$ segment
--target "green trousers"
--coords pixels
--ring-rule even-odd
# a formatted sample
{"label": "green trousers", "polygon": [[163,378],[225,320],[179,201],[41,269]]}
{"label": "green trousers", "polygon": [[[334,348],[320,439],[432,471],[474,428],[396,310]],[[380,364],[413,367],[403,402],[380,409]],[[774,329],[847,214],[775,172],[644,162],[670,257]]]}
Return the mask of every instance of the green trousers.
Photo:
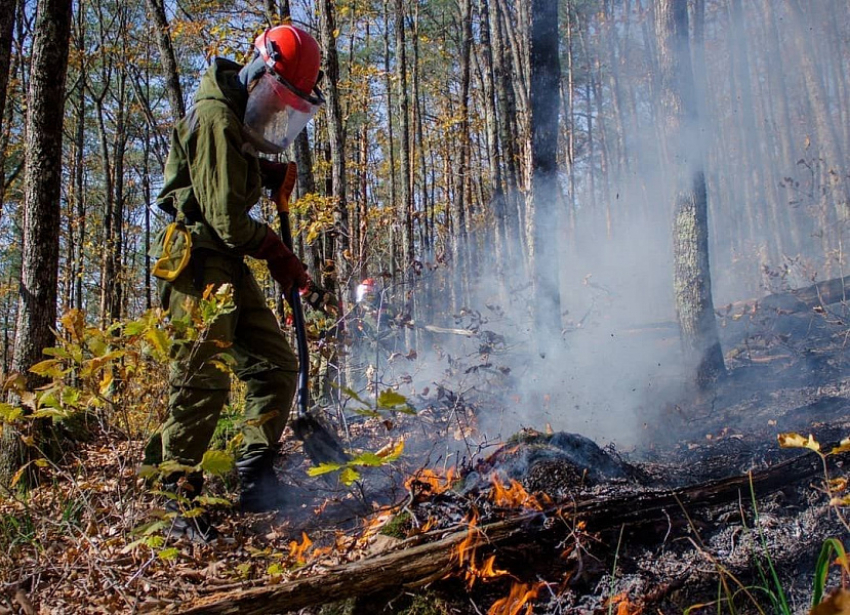
{"label": "green trousers", "polygon": [[189,266],[173,283],[158,282],[163,307],[175,318],[183,316],[196,305],[208,285],[232,284],[235,307],[233,312],[221,315],[212,322],[207,337],[201,342],[178,342],[173,345],[169,373],[170,389],[167,419],[145,448],[145,463],[153,465],[165,460],[173,460],[183,464],[194,465],[200,462],[209,444],[230,389],[230,374],[218,367],[223,352],[235,360],[234,374],[247,385],[241,458],[260,455],[276,447],[288,419],[297,384],[297,360],[249,268],[240,260],[210,252],[193,256]]}

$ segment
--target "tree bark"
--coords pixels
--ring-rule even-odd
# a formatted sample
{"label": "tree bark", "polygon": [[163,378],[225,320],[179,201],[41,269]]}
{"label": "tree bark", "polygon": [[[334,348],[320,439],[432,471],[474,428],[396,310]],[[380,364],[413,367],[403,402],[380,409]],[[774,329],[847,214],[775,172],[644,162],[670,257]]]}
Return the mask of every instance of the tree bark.
{"label": "tree bark", "polygon": [[[44,381],[27,370],[41,359],[43,349],[53,345],[53,331],[57,317],[57,292],[61,203],[63,118],[72,11],[72,0],[44,0],[37,5],[31,63],[27,111],[25,187],[22,264],[17,327],[12,369],[22,374],[29,391]],[[28,455],[14,429],[4,429],[0,449],[0,482],[8,484],[17,464]]]}
{"label": "tree bark", "polygon": [[[17,13],[18,0],[0,0],[0,118],[6,118],[6,102],[8,86],[12,65],[12,47],[15,17]],[[2,215],[3,204],[5,199],[5,172],[0,172],[0,215]],[[5,169],[5,144],[0,150],[0,170]]]}
{"label": "tree bark", "polygon": [[557,230],[560,226],[560,211],[561,207],[557,159],[560,102],[557,97],[561,77],[559,56],[558,5],[548,0],[532,0],[530,32],[530,111],[531,143],[531,196],[530,217],[532,222],[531,255],[533,278],[536,288],[536,300],[532,302],[538,350],[542,354],[548,351],[552,341],[560,338],[561,327],[560,286],[558,276],[560,265]]}
{"label": "tree bark", "polygon": [[508,239],[506,194],[502,172],[503,163],[502,152],[499,141],[499,125],[496,101],[496,79],[490,33],[490,11],[487,0],[480,0],[479,8],[480,24],[480,53],[482,69],[482,86],[484,101],[489,167],[491,174],[491,203],[494,246],[491,257],[494,262],[496,274],[502,286],[506,280],[506,269],[515,248]]}
{"label": "tree bark", "polygon": [[455,174],[454,199],[451,208],[453,230],[452,243],[453,269],[452,284],[453,311],[458,314],[467,299],[468,290],[464,283],[468,277],[467,226],[467,216],[468,198],[467,191],[470,156],[469,103],[472,30],[471,0],[461,0],[460,5],[461,46],[460,53],[460,70],[459,131],[457,138],[457,149],[458,153]]}
{"label": "tree bark", "polygon": [[661,0],[656,6],[656,27],[661,84],[661,106],[666,115],[668,148],[674,170],[674,286],[677,312],[685,361],[694,368],[696,385],[701,389],[706,389],[726,372],[720,345],[712,298],[708,246],[707,196],[701,151],[696,146],[699,127],[694,96],[694,81],[690,57],[687,4],[686,0]]}
{"label": "tree bark", "polygon": [[349,224],[346,183],[345,138],[338,85],[339,77],[339,64],[335,37],[336,23],[334,4],[332,0],[323,0],[319,10],[320,36],[324,50],[324,62],[327,78],[326,85],[327,101],[326,105],[328,137],[331,150],[331,163],[332,195],[334,199],[334,246],[333,253],[337,287],[344,312],[350,303],[351,298]]}
{"label": "tree bark", "polygon": [[183,117],[186,113],[184,100],[180,81],[177,61],[169,31],[169,26],[163,0],[147,0],[156,27],[157,37],[168,97],[175,120]]}
{"label": "tree bark", "polygon": [[[395,0],[394,10],[396,45],[396,55],[395,59],[400,123],[400,143],[399,152],[400,174],[400,192],[402,224],[402,274],[404,294],[404,309],[408,307],[408,297],[412,298],[412,287],[415,281],[414,267],[415,255],[415,243],[413,223],[414,209],[411,181],[410,116],[409,109],[405,21],[406,12],[404,0]],[[411,329],[405,329],[406,344],[410,347],[414,346],[414,335]],[[407,310],[413,318],[413,310]]]}

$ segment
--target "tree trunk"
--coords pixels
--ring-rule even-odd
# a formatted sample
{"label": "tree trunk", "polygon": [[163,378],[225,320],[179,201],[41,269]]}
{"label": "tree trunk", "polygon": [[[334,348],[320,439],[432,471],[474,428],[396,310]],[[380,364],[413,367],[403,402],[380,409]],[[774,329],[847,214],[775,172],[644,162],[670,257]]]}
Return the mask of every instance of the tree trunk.
{"label": "tree trunk", "polygon": [[338,292],[344,311],[350,303],[351,278],[350,267],[349,222],[346,185],[345,138],[338,86],[339,76],[339,65],[336,44],[336,29],[334,4],[332,0],[323,0],[319,12],[320,36],[324,50],[324,62],[327,79],[326,84],[327,102],[326,106],[328,135],[331,154],[332,195],[334,199],[334,245],[333,254]]}
{"label": "tree trunk", "polygon": [[[406,51],[405,14],[405,3],[401,0],[395,0],[396,70],[396,76],[398,83],[398,97],[400,124],[400,194],[402,206],[401,214],[403,218],[402,233],[402,274],[404,293],[404,309],[413,317],[413,310],[409,309],[408,297],[412,301],[412,287],[415,281],[414,270],[415,251],[413,222],[414,212],[411,183],[411,169],[410,126]],[[413,332],[409,329],[405,329],[406,342],[409,347],[414,345]]]}
{"label": "tree trunk", "polygon": [[180,79],[178,66],[169,31],[169,26],[165,9],[164,0],[147,0],[156,28],[157,38],[168,98],[175,120],[184,116],[186,112]]}
{"label": "tree trunk", "polygon": [[[510,74],[507,66],[505,37],[502,25],[503,19],[497,0],[488,0],[489,41],[492,52],[492,65],[496,100],[498,111],[499,143],[501,147],[501,160],[503,164],[505,225],[506,239],[515,255],[522,255],[522,258],[515,258],[508,262],[516,263],[514,271],[506,272],[506,277],[525,278],[525,255],[517,203],[518,177],[517,165],[516,136],[511,127],[516,117],[516,111]],[[501,203],[497,202],[496,206],[501,208]]]}
{"label": "tree trunk", "polygon": [[561,205],[557,174],[558,170],[557,155],[560,101],[552,94],[559,92],[560,74],[558,22],[558,5],[548,0],[532,0],[530,32],[530,113],[531,135],[531,194],[530,218],[532,226],[531,241],[531,268],[536,289],[536,300],[532,302],[538,350],[542,354],[548,350],[552,340],[560,339],[561,326],[560,289],[558,274],[560,267],[560,256],[558,248],[558,232]]}
{"label": "tree trunk", "polygon": [[461,42],[460,59],[460,71],[459,132],[457,136],[457,158],[455,172],[454,198],[451,207],[453,229],[452,246],[453,266],[454,270],[452,291],[453,309],[457,314],[467,300],[468,289],[463,285],[468,276],[467,241],[467,191],[470,155],[469,112],[469,101],[472,29],[471,0],[461,0],[460,9]]}
{"label": "tree trunk", "polygon": [[[8,85],[12,65],[11,56],[15,17],[17,13],[18,0],[0,0],[0,118],[6,118],[6,101]],[[0,216],[3,209],[5,186],[5,173],[0,171]],[[5,169],[5,146],[0,151],[0,170]]]}
{"label": "tree trunk", "polygon": [[502,286],[506,280],[506,269],[515,248],[508,239],[506,196],[502,171],[503,164],[502,151],[499,141],[499,121],[496,102],[496,91],[497,87],[490,33],[490,11],[487,0],[480,0],[479,8],[480,22],[480,52],[482,68],[482,77],[489,165],[491,176],[491,200],[493,236],[495,240],[491,258],[493,259],[497,276]]}
{"label": "tree trunk", "polygon": [[[37,5],[31,62],[27,112],[24,220],[21,279],[16,337],[12,369],[21,373],[29,391],[44,382],[29,371],[29,367],[41,359],[43,349],[53,345],[53,332],[57,317],[57,290],[61,204],[63,118],[71,23],[71,0],[44,0]],[[0,483],[8,484],[18,464],[29,455],[13,429],[5,429],[0,444]]]}
{"label": "tree trunk", "polygon": [[698,142],[699,127],[694,96],[694,81],[690,57],[687,4],[686,0],[660,0],[656,7],[656,26],[661,84],[661,107],[666,114],[669,151],[674,158],[671,162],[675,171],[674,204],[674,288],[685,361],[696,370],[696,383],[700,389],[706,389],[725,372],[712,299],[708,247],[707,198],[701,151],[692,146]]}

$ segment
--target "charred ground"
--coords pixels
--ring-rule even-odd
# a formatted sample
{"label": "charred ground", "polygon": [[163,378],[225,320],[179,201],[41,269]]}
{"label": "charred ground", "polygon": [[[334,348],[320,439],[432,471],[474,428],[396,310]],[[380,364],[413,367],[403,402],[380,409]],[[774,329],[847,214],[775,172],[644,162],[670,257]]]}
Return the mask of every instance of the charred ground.
{"label": "charred ground", "polygon": [[[324,478],[305,479],[306,461],[292,442],[279,472],[291,483],[291,507],[280,515],[239,517],[224,507],[213,512],[230,540],[209,546],[151,541],[131,546],[156,505],[135,475],[140,445],[100,441],[79,446],[66,470],[56,471],[54,483],[3,507],[3,612],[284,612],[288,604],[301,613],[619,613],[731,612],[728,603],[734,596],[736,613],[775,612],[780,585],[793,612],[808,613],[814,562],[826,537],[846,540],[848,531],[824,492],[824,471],[813,452],[779,448],[776,434],[787,432],[812,433],[824,448],[850,435],[850,379],[846,310],[836,305],[800,311],[749,306],[731,308],[722,314],[729,374],[710,395],[685,395],[661,408],[639,447],[600,447],[580,434],[526,430],[503,442],[470,443],[482,413],[493,412],[490,398],[438,387],[417,399],[418,416],[354,421],[350,426],[351,443],[372,450],[403,433],[408,443],[403,463],[368,469],[350,487]],[[828,466],[832,479],[847,476],[842,457],[836,456]],[[235,485],[226,478],[215,483],[215,493],[233,499]],[[451,452],[436,441],[468,442]],[[493,369],[485,356],[477,372]]]}

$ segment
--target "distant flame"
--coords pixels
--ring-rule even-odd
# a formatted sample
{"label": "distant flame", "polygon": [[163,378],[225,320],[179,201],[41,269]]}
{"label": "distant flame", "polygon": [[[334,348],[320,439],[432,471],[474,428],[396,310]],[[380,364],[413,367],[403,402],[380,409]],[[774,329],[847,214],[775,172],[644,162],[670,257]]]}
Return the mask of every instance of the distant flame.
{"label": "distant flame", "polygon": [[296,561],[299,565],[303,565],[305,562],[304,555],[309,548],[313,544],[305,532],[302,532],[302,540],[301,544],[294,540],[290,542],[290,558]]}
{"label": "distant flame", "polygon": [[454,467],[450,467],[444,476],[430,469],[423,469],[407,479],[404,486],[411,492],[414,486],[420,486],[431,494],[436,495],[444,492],[449,489],[454,482],[459,477]]}
{"label": "distant flame", "polygon": [[545,586],[546,582],[540,582],[535,584],[514,583],[508,596],[498,600],[492,605],[488,611],[488,615],[518,615],[525,607],[525,615],[531,615],[533,609],[533,605],[528,603],[535,600],[541,588]]}
{"label": "distant flame", "polygon": [[509,479],[509,486],[506,487],[497,474],[493,473],[491,476],[491,481],[493,485],[493,490],[491,496],[494,503],[498,506],[513,508],[528,508],[536,510],[542,510],[543,508],[539,501],[533,496],[527,493],[520,483],[513,479]]}

